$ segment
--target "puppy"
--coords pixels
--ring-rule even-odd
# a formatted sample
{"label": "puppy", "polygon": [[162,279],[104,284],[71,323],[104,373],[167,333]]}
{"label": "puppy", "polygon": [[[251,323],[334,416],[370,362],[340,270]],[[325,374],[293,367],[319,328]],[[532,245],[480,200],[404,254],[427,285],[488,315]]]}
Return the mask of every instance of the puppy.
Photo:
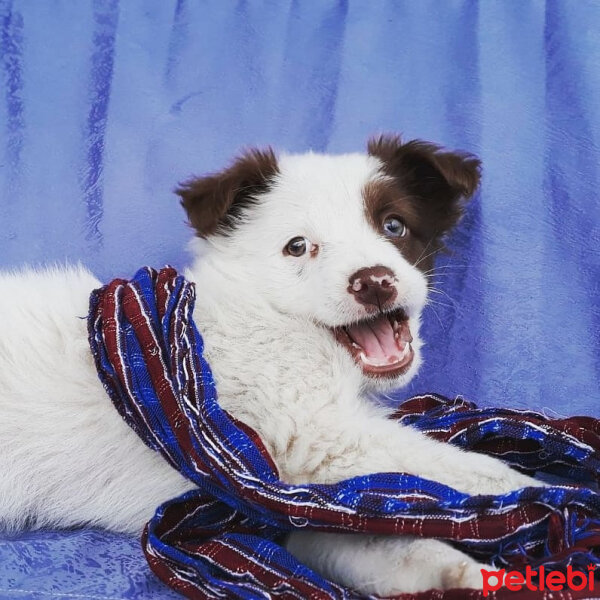
{"label": "puppy", "polygon": [[[221,406],[258,432],[275,461],[284,482],[332,482],[374,472],[411,472],[471,494],[500,494],[535,482],[491,458],[442,444],[387,419],[388,412],[374,396],[406,384],[421,366],[419,319],[427,301],[428,277],[435,254],[461,215],[462,200],[472,196],[479,182],[479,161],[471,155],[444,151],[433,144],[385,136],[369,141],[367,153],[333,156],[313,153],[276,156],[271,149],[247,151],[222,172],[188,181],[177,191],[196,235],[194,263],[185,275],[197,284],[196,322],[204,338],[206,355],[215,376]],[[85,319],[90,292],[102,284],[82,267],[0,274],[0,522],[4,528],[91,525],[138,535],[158,504],[189,489],[191,484],[141,441],[116,412],[98,379],[88,344]],[[405,537],[332,534],[302,531],[289,535],[287,549],[324,576],[362,592],[386,595],[436,588],[482,587],[481,564],[440,541]]]}

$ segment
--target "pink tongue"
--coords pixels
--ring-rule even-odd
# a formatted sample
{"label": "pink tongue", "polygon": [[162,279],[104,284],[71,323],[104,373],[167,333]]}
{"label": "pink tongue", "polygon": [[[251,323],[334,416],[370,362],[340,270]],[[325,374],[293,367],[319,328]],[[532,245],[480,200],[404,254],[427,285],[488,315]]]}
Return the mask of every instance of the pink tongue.
{"label": "pink tongue", "polygon": [[[369,358],[380,359],[386,359],[390,362],[398,359],[401,352],[398,347],[394,338],[394,332],[391,323],[387,317],[381,317],[373,321],[350,326],[347,329],[350,336],[356,343],[360,345],[364,352]],[[403,348],[404,348],[404,342],[400,342]]]}

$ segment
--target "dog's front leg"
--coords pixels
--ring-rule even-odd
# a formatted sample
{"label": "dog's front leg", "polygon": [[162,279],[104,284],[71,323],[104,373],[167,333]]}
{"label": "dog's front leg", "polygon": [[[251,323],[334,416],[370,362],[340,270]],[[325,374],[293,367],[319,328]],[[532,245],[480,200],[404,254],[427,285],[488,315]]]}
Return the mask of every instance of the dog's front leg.
{"label": "dog's front leg", "polygon": [[330,426],[312,430],[311,435],[298,440],[278,462],[283,459],[282,471],[289,481],[301,483],[313,482],[332,483],[355,476],[381,472],[404,472],[439,482],[471,495],[486,494],[502,494],[524,487],[542,484],[510,468],[499,460],[486,455],[464,451],[457,447],[431,439],[415,429],[381,418],[368,419],[331,422]]}
{"label": "dog's front leg", "polygon": [[[279,459],[284,477],[293,482],[311,482],[333,483],[347,478],[379,472],[405,472],[443,483],[460,491],[472,494],[499,494],[540,483],[510,468],[497,459],[485,455],[464,451],[454,446],[435,441],[416,430],[382,418],[364,418],[328,420],[329,427],[312,428],[310,436],[298,438]],[[286,546],[291,553],[327,578],[366,593],[390,595],[402,592],[413,592],[433,588],[481,588],[483,583],[481,569],[491,569],[439,540],[409,537],[327,533],[310,531],[299,531],[290,534]]]}
{"label": "dog's front leg", "polygon": [[438,540],[409,537],[375,536],[371,535],[327,533],[312,531],[296,531],[287,537],[286,548],[299,560],[329,580],[363,593],[387,596],[403,593],[413,593],[434,588],[439,589],[468,588],[481,589],[483,582],[481,569],[491,569],[488,565],[480,564],[470,557]]}
{"label": "dog's front leg", "polygon": [[[354,476],[378,472],[406,472],[443,483],[461,491],[473,494],[500,494],[519,488],[539,483],[511,469],[498,460],[484,455],[463,451],[456,447],[434,441],[416,430],[385,419],[375,419],[352,426],[352,422],[339,422],[339,428],[322,429],[328,438],[321,439],[313,433],[309,450],[306,454],[301,451],[302,442],[287,457],[286,468],[292,467],[293,479],[331,483]],[[483,584],[481,569],[490,569],[489,565],[484,565],[439,540],[410,537],[328,533],[309,531],[296,531],[288,536],[286,548],[300,560],[329,579],[362,592],[386,595],[430,589],[481,588]]]}

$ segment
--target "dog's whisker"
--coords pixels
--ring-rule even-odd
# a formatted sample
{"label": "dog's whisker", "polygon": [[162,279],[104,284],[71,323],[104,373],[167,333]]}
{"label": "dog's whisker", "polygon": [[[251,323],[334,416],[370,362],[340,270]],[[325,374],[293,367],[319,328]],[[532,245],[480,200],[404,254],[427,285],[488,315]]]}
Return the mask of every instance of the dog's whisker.
{"label": "dog's whisker", "polygon": [[434,250],[425,256],[423,256],[424,254],[432,243],[433,243],[433,239],[430,239],[423,250],[421,254],[414,263],[414,266],[417,267],[421,262],[434,255],[438,251]]}
{"label": "dog's whisker", "polygon": [[442,320],[439,316],[437,312],[434,307],[435,306],[430,305],[429,306],[431,310],[438,320],[439,323],[441,327],[444,332],[446,331],[446,329]]}

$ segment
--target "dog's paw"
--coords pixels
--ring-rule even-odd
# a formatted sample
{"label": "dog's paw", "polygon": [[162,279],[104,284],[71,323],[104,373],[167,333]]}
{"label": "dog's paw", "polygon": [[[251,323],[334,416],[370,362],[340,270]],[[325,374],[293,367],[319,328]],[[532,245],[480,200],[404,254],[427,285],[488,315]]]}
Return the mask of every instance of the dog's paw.
{"label": "dog's paw", "polygon": [[493,469],[473,471],[467,475],[463,475],[454,487],[459,490],[472,495],[496,495],[505,494],[526,487],[544,487],[545,483],[525,475],[502,464],[495,464]]}
{"label": "dog's paw", "polygon": [[483,491],[479,493],[503,494],[527,487],[541,487],[546,485],[542,482],[534,479],[528,476],[511,469],[502,475],[505,476],[495,477],[491,477],[489,481],[487,482],[489,486],[489,491]]}
{"label": "dog's paw", "polygon": [[481,570],[490,568],[489,565],[481,564],[474,561],[464,560],[458,563],[449,565],[443,568],[441,581],[443,589],[454,589],[458,588],[467,589],[477,589],[479,590],[483,588],[483,576]]}

